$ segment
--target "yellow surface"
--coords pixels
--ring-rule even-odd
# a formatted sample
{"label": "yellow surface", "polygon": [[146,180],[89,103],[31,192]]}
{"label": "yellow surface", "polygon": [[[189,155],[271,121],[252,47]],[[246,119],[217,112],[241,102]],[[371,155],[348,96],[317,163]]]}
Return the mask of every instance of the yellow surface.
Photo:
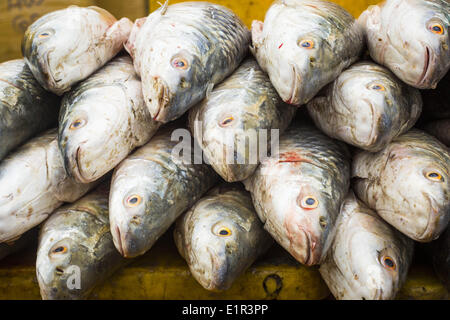
{"label": "yellow surface", "polygon": [[404,285],[402,289],[397,296],[397,299],[404,300],[449,300],[449,293],[447,290],[434,274],[432,269],[428,266],[422,265],[417,265],[410,271],[409,276]]}
{"label": "yellow surface", "polygon": [[[247,25],[250,29],[253,20],[264,20],[265,14],[274,0],[210,0],[209,2],[217,3],[226,6],[234,11]],[[350,12],[354,17],[358,17],[369,5],[380,3],[380,0],[334,0],[332,1],[342,6]],[[150,11],[152,12],[160,7],[159,3],[164,3],[164,0],[149,0],[150,4]],[[172,4],[180,2],[184,2],[187,0],[170,0],[168,4]]]}
{"label": "yellow surface", "polygon": [[144,17],[148,15],[149,10],[148,6],[149,6],[148,0],[126,0],[128,1],[120,0],[95,0],[97,6],[101,7],[107,10],[111,13],[118,19],[125,17],[129,18],[133,21],[139,18]]}

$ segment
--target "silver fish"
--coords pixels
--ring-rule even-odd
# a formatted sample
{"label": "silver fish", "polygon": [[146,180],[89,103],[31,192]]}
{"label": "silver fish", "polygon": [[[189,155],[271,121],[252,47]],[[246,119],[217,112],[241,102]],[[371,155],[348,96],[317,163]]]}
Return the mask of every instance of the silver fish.
{"label": "silver fish", "polygon": [[449,119],[445,119],[433,121],[426,124],[425,124],[423,129],[428,133],[437,138],[437,139],[448,147],[450,147],[450,117]]}
{"label": "silver fish", "polygon": [[350,192],[343,203],[336,224],[336,235],[325,260],[319,270],[324,280],[335,298],[339,300],[389,300],[394,299],[397,293],[404,283],[412,260],[414,246],[414,242],[389,225],[374,212],[367,207]]}
{"label": "silver fish", "polygon": [[450,3],[446,0],[385,0],[380,4],[371,6],[359,16],[358,21],[364,31],[371,58],[376,62],[386,66],[404,82],[419,89],[434,89],[450,68],[450,39],[448,33],[450,22]]}
{"label": "silver fish", "polygon": [[34,228],[20,236],[20,238],[14,241],[12,241],[8,243],[0,243],[0,260],[10,255],[21,251],[28,247],[28,246],[33,245],[37,239],[38,232],[38,228]]}
{"label": "silver fish", "polygon": [[96,6],[86,7],[70,6],[67,8],[49,13],[41,17],[28,27],[25,33],[22,44],[22,53],[34,76],[45,89],[59,95],[70,90],[75,83],[85,79],[111,59],[121,50],[131,31],[133,23],[126,17],[118,21],[107,11]]}
{"label": "silver fish", "polygon": [[192,138],[187,130],[183,129],[187,134],[189,141],[184,141],[191,150],[183,150],[183,159],[176,151],[180,144],[177,139],[172,139],[172,133],[177,127],[171,126],[159,131],[152,140],[125,159],[114,171],[111,185],[110,206],[110,213],[111,231],[117,250],[125,257],[135,257],[143,254],[150,249],[157,240],[172,224],[182,213],[188,209],[206,192],[218,181],[218,177],[212,168],[205,164],[195,164],[187,163],[186,154],[191,154]]}
{"label": "silver fish", "polygon": [[350,155],[345,145],[324,135],[312,126],[301,124],[296,124],[289,127],[280,139],[279,154],[273,156],[262,161],[260,166],[250,178],[244,181],[247,190],[251,192],[252,197],[255,208],[265,228],[280,245],[302,264],[311,265],[320,264],[327,252],[335,233],[335,222],[338,215],[340,206],[348,190],[350,182]]}
{"label": "silver fish", "polygon": [[180,117],[190,108],[202,100],[205,96],[208,88],[221,82],[237,68],[248,52],[251,36],[249,31],[240,18],[230,10],[223,6],[207,2],[184,2],[168,6],[168,1],[164,6],[150,14],[147,18],[137,20],[125,47],[133,57],[135,67],[142,80],[144,97],[150,112],[155,120],[166,123]]}
{"label": "silver fish", "polygon": [[[260,149],[261,144],[265,145],[267,152],[271,146],[272,129],[277,130],[279,136],[286,129],[296,112],[296,108],[284,104],[271,84],[269,78],[259,67],[255,59],[248,59],[228,78],[207,95],[203,102],[190,110],[189,119],[191,131],[202,149],[206,159],[223,179],[229,182],[241,181],[249,177],[256,169],[259,164],[260,157],[268,154]],[[250,141],[246,144],[245,137],[249,137]],[[266,135],[260,134],[264,131]]]}
{"label": "silver fish", "polygon": [[450,154],[449,149],[435,138],[417,129],[412,130],[396,138],[380,152],[372,153],[365,151],[357,151],[353,160],[352,177],[354,181],[354,191],[359,198],[391,225],[414,240],[421,242],[428,242],[437,238],[447,226],[450,218]]}
{"label": "silver fish", "polygon": [[65,300],[86,299],[95,287],[128,262],[115,249],[110,231],[108,215],[108,200],[109,190],[107,184],[103,184],[97,189],[73,204],[62,207],[55,212],[41,227],[36,263],[36,272],[42,298],[46,300]]}
{"label": "silver fish", "polygon": [[422,108],[422,100],[419,90],[405,84],[387,69],[371,62],[361,62],[353,65],[342,73],[327,89],[323,96],[317,96],[308,103],[307,107],[310,115],[316,124],[324,133],[333,138],[341,140],[356,147],[373,152],[380,151],[394,138],[412,128],[420,116]]}
{"label": "silver fish", "polygon": [[134,70],[131,59],[127,56],[122,56],[113,60],[86,80],[82,82],[69,93],[64,96],[61,109],[58,139],[60,150],[63,156],[66,170],[75,180],[81,183],[87,183],[97,180],[116,166],[134,149],[147,143],[159,127],[159,123],[153,121],[143,99],[141,83]]}
{"label": "silver fish", "polygon": [[252,51],[262,69],[267,72],[274,86],[283,100],[287,103],[295,105],[305,104],[312,98],[327,84],[331,82],[347,67],[357,60],[362,52],[364,44],[362,31],[351,14],[335,3],[318,0],[275,0],[265,16],[265,22],[254,21],[252,25]]}
{"label": "silver fish", "polygon": [[265,231],[255,211],[250,194],[244,190],[241,184],[224,184],[210,191],[206,196],[201,199],[184,215],[177,220],[174,236],[175,242],[179,252],[188,263],[191,274],[205,289],[213,291],[223,291],[229,289],[235,280],[260,256],[266,252],[273,243],[272,237]]}
{"label": "silver fish", "polygon": [[64,168],[63,160],[58,148],[56,129],[52,129],[28,142],[6,157],[0,164],[0,243],[14,240],[21,235],[43,221],[57,208],[65,202],[74,202],[96,185],[92,184],[78,184],[68,176]]}
{"label": "silver fish", "polygon": [[12,150],[26,141],[34,135],[39,133],[56,125],[59,109],[59,99],[46,91],[37,82],[23,59],[18,59],[0,63],[0,161]]}

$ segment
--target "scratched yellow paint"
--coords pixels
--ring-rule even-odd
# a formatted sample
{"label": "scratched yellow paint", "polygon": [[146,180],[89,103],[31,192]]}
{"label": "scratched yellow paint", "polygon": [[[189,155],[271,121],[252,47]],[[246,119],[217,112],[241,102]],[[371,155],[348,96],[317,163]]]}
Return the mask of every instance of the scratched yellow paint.
{"label": "scratched yellow paint", "polygon": [[[226,6],[231,9],[245,22],[248,27],[250,27],[253,20],[264,20],[265,14],[270,5],[272,4],[273,0],[212,0],[208,1]],[[332,1],[342,6],[350,12],[355,17],[357,17],[369,6],[380,2],[380,0],[334,0]],[[150,0],[150,11],[152,12],[160,7],[160,3],[164,2],[164,0]],[[172,4],[180,2],[185,2],[185,0],[170,0],[168,4]]]}

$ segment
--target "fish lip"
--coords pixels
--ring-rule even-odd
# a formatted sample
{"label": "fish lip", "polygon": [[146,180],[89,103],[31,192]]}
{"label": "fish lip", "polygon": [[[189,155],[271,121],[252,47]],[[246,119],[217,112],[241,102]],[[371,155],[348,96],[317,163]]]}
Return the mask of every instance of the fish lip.
{"label": "fish lip", "polygon": [[228,263],[220,264],[217,257],[219,256],[214,249],[208,246],[206,248],[210,256],[212,268],[212,272],[213,276],[211,280],[208,285],[209,290],[216,290],[221,291],[227,289],[226,284],[226,279],[225,275],[227,274],[228,268]]}
{"label": "fish lip", "polygon": [[296,66],[291,64],[291,65],[293,72],[293,81],[292,90],[289,99],[286,101],[284,101],[288,104],[298,105],[296,104],[298,104],[297,100],[296,95],[298,91],[299,85],[299,77]]}
{"label": "fish lip", "polygon": [[436,202],[430,195],[423,192],[424,197],[428,200],[431,210],[431,211],[428,215],[428,219],[427,224],[423,231],[421,235],[417,237],[417,241],[428,241],[430,238],[432,241],[435,236],[435,231],[437,230],[432,230],[434,223],[432,222],[436,222],[436,218],[434,218],[435,214],[434,212],[436,212],[439,210],[435,210],[435,202]]}
{"label": "fish lip", "polygon": [[376,290],[372,299],[375,300],[383,300],[383,289],[381,288],[376,288]]}
{"label": "fish lip", "polygon": [[165,114],[161,111],[166,110],[166,109],[170,102],[171,98],[171,94],[169,88],[167,84],[164,80],[157,76],[153,76],[155,77],[152,77],[154,83],[153,85],[154,89],[156,87],[157,106],[157,110],[155,115],[153,116],[153,120],[155,121],[164,122],[165,120]]}
{"label": "fish lip", "polygon": [[433,56],[434,56],[432,51],[427,45],[423,44],[423,45],[425,48],[424,64],[424,68],[420,77],[419,80],[416,85],[419,86],[424,86],[428,75],[432,72],[431,70],[432,68],[430,67],[432,60]]}
{"label": "fish lip", "polygon": [[114,242],[116,246],[116,248],[122,256],[125,256],[125,254],[122,243],[123,243],[122,239],[122,235],[118,226],[114,226],[116,227],[113,227],[113,236],[115,241]]}
{"label": "fish lip", "polygon": [[314,254],[312,247],[311,235],[302,228],[299,229],[304,233],[306,241],[305,246],[306,244],[307,249],[305,250],[307,254],[304,264],[307,266],[311,266],[315,263]]}
{"label": "fish lip", "polygon": [[58,81],[55,79],[53,74],[50,69],[50,63],[49,59],[50,53],[54,52],[55,48],[51,48],[45,53],[43,59],[44,63],[41,64],[43,73],[46,74],[52,88],[56,88],[57,84],[57,82],[59,82],[62,80],[58,80]]}
{"label": "fish lip", "polygon": [[67,171],[78,181],[84,184],[86,184],[92,182],[84,177],[80,166],[80,159],[81,145],[85,142],[82,142],[77,148],[75,152],[71,155],[73,156],[68,157],[69,161],[69,166],[68,166],[70,170],[65,170]]}

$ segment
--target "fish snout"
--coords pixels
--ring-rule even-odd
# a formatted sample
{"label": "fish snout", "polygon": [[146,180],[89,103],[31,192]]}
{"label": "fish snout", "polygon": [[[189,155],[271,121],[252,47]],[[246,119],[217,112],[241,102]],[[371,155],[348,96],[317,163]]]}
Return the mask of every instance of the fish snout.
{"label": "fish snout", "polygon": [[168,84],[159,76],[151,76],[150,79],[148,89],[148,93],[146,101],[153,119],[160,122],[166,122],[166,118],[168,111],[168,107],[171,101],[171,96]]}
{"label": "fish snout", "polygon": [[135,228],[128,223],[117,223],[112,219],[110,228],[113,239],[114,244],[116,248],[121,255],[126,258],[133,258],[139,256],[143,254],[147,251],[146,242],[145,243],[146,236],[141,236],[142,232],[139,230],[142,228]]}
{"label": "fish snout", "polygon": [[83,162],[82,158],[83,152],[82,145],[83,147],[84,142],[73,146],[72,144],[66,144],[66,146],[63,150],[64,163],[65,167],[67,173],[78,182],[84,184],[92,182],[92,179],[89,179],[89,177],[85,177],[83,173]]}
{"label": "fish snout", "polygon": [[228,272],[229,274],[229,265],[227,257],[225,252],[219,252],[207,246],[207,251],[208,251],[211,264],[211,268],[210,272],[211,278],[208,286],[209,290],[218,291],[222,291],[228,289],[230,285],[229,277]]}
{"label": "fish snout", "polygon": [[306,230],[301,226],[299,226],[297,237],[295,252],[295,256],[298,261],[303,264],[309,266],[315,265],[319,263],[321,259],[322,253],[322,247],[319,240],[317,236],[310,232]]}

